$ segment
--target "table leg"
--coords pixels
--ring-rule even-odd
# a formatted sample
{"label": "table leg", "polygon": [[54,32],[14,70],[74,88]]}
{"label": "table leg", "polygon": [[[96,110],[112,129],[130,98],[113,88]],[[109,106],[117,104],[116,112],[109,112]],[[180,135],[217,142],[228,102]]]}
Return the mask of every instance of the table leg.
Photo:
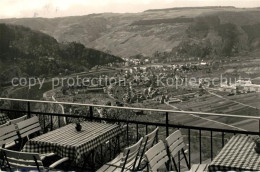
{"label": "table leg", "polygon": [[88,167],[86,166],[90,167],[91,171],[92,169],[92,151],[88,152],[88,153],[84,155],[84,162],[83,167]]}
{"label": "table leg", "polygon": [[113,148],[113,152],[114,152],[113,156],[114,158],[117,154],[117,138],[114,138],[114,142],[112,143],[114,143]]}
{"label": "table leg", "polygon": [[91,151],[91,155],[92,159],[91,157],[91,162],[92,166],[91,164],[92,168],[92,171],[95,171],[95,151],[93,150]]}
{"label": "table leg", "polygon": [[118,148],[118,153],[120,153],[120,136],[118,134],[117,139],[117,140],[118,146],[117,144]]}
{"label": "table leg", "polygon": [[101,159],[101,163],[105,162],[104,161],[103,152],[103,145],[102,143],[100,147],[101,151],[100,149]]}

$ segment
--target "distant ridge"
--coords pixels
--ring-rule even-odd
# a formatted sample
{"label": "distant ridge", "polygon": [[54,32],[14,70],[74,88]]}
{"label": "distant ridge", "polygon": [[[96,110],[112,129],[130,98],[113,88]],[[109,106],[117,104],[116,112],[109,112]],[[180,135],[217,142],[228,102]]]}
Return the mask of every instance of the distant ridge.
{"label": "distant ridge", "polygon": [[237,7],[231,6],[206,6],[204,7],[176,7],[172,8],[160,9],[150,9],[143,12],[147,12],[160,11],[178,10],[182,10],[195,9],[213,9],[217,8],[219,9],[224,8],[228,8],[233,9],[231,8],[235,9]]}
{"label": "distant ridge", "polygon": [[[259,8],[238,8],[230,6],[207,6],[205,7],[186,7],[162,9],[152,9],[145,12],[137,13],[107,13],[68,17],[55,18],[7,19],[0,19],[0,23],[3,23],[26,26],[34,30],[40,31],[53,37],[60,43],[65,42],[75,42],[83,44],[86,47],[104,52],[108,54],[126,58],[148,58],[152,60],[161,62],[189,60],[201,58],[209,59],[214,58],[220,58],[236,56],[241,54],[245,54],[260,50],[260,12]],[[254,53],[254,57],[259,54]]]}

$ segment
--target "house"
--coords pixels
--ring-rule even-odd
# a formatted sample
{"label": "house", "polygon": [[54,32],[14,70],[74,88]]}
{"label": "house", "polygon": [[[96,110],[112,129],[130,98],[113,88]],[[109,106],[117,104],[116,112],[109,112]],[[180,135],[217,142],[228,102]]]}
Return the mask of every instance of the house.
{"label": "house", "polygon": [[241,79],[237,81],[236,80],[236,85],[239,86],[253,85],[252,84],[251,79]]}
{"label": "house", "polygon": [[199,64],[202,66],[208,65],[207,64],[207,63],[203,61]]}

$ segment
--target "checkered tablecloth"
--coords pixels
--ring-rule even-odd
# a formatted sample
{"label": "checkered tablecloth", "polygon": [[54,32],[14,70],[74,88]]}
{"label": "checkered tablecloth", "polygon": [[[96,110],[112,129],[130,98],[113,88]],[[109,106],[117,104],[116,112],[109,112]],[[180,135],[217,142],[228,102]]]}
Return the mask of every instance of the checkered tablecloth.
{"label": "checkered tablecloth", "polygon": [[82,164],[84,160],[84,154],[92,150],[108,140],[109,140],[122,133],[124,129],[118,125],[114,124],[109,124],[93,122],[82,122],[82,131],[78,132],[75,128],[75,124],[71,124],[50,132],[37,137],[28,141],[25,145],[23,149],[24,152],[33,152],[42,154],[49,153],[55,153],[61,157],[67,157],[71,160],[76,164]]}
{"label": "checkered tablecloth", "polygon": [[209,166],[209,171],[260,171],[260,154],[257,154],[254,149],[255,145],[255,144],[251,137],[243,135],[235,135],[237,136],[233,136],[230,140],[224,147],[211,163]]}
{"label": "checkered tablecloth", "polygon": [[9,121],[10,120],[7,115],[0,113],[0,125],[2,125]]}

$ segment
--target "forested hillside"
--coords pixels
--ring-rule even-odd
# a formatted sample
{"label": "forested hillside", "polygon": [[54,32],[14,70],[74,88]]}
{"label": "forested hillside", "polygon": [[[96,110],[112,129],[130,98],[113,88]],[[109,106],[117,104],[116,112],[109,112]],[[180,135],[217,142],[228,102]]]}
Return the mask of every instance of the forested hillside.
{"label": "forested hillside", "polygon": [[28,28],[21,26],[0,24],[0,80],[2,86],[9,83],[11,78],[15,76],[33,76],[37,77],[56,76],[60,74],[66,74],[85,71],[97,65],[103,65],[108,63],[119,62],[123,60],[120,58],[103,52],[88,48],[81,44],[76,42],[58,43],[57,40],[50,36],[38,31],[34,31]]}

